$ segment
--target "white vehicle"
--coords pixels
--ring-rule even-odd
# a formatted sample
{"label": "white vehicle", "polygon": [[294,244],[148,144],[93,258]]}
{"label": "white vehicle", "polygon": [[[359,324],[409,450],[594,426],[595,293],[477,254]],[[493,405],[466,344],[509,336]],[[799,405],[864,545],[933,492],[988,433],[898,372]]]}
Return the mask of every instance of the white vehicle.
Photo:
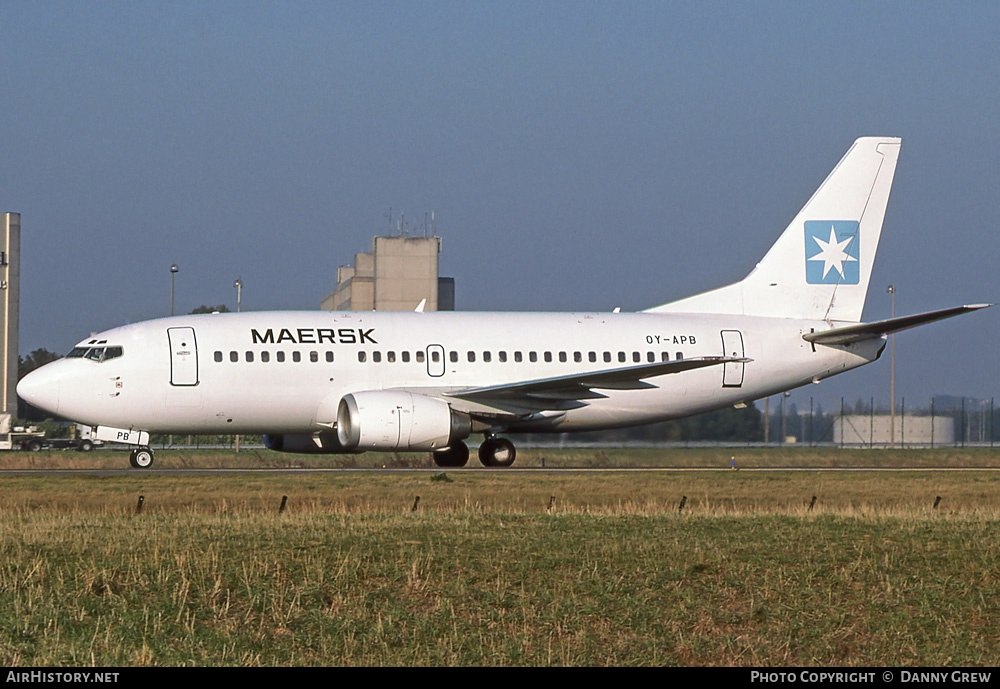
{"label": "white vehicle", "polygon": [[144,468],[154,462],[148,434],[263,433],[270,449],[301,453],[346,453],[373,450],[432,451],[436,464],[447,467],[465,466],[470,455],[465,439],[482,433],[479,458],[485,466],[510,466],[516,450],[500,433],[593,430],[656,422],[747,403],[876,361],[886,345],[886,334],[977,309],[987,305],[965,306],[866,324],[860,321],[900,145],[898,138],[858,139],[756,267],[743,281],[639,313],[253,312],[179,316],[123,326],[86,338],[67,357],[32,372],[18,384],[18,394],[33,406],[95,426],[97,439],[132,444],[131,465]]}

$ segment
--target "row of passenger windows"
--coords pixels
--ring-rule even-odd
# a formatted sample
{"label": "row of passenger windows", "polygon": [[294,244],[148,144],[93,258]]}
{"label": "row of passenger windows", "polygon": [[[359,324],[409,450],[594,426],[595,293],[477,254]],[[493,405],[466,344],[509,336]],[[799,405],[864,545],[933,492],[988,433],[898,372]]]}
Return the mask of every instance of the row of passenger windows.
{"label": "row of passenger windows", "polygon": [[[592,351],[585,353],[577,351],[570,353],[562,351],[556,353],[549,351],[540,352],[532,351],[527,352],[527,357],[522,351],[513,351],[511,358],[506,351],[493,352],[488,350],[480,352],[468,350],[464,359],[471,364],[480,361],[487,363],[496,362],[505,363],[512,361],[519,364],[525,360],[533,364],[541,360],[548,363],[558,360],[561,364],[571,360],[576,363],[584,363],[584,358],[591,363],[596,363],[600,360],[606,363],[610,363],[616,360],[621,363],[631,362],[642,363],[644,359],[642,352],[634,351],[630,353],[622,351],[616,353],[607,351],[601,353]],[[383,353],[378,350],[371,352],[371,360],[376,363],[383,362]],[[448,352],[449,362],[458,363],[461,357],[460,353],[455,350]],[[648,350],[645,354],[645,361],[652,363],[657,361],[657,353]],[[391,363],[396,361],[395,351],[387,351],[384,357],[385,361]],[[357,359],[361,362],[366,362],[369,353],[359,350]],[[430,354],[433,362],[440,362],[440,352],[432,350]],[[659,354],[659,361],[670,361],[670,353],[665,351]],[[409,361],[409,352],[401,352],[401,359],[404,363]],[[416,352],[418,362],[423,362],[423,351]],[[675,356],[677,360],[683,359],[682,352],[676,352]]]}
{"label": "row of passenger windows", "polygon": [[[583,363],[585,358],[590,363],[604,362],[633,363],[667,361],[671,359],[669,352],[663,351],[658,354],[648,350],[644,356],[640,351],[596,352],[545,352],[528,351],[527,356],[521,351],[512,352],[510,358],[507,351],[478,351],[468,350],[465,357],[467,362],[474,363],[478,361],[506,363],[510,361],[536,363],[540,359],[547,363],[557,360],[561,363],[568,363],[571,357],[574,363]],[[422,350],[412,353],[407,351],[398,352],[377,350],[370,352],[362,350],[357,352],[358,361],[364,363],[370,359],[373,363],[417,362],[423,364],[426,360],[426,353]],[[293,362],[301,362],[305,353],[310,362],[320,362],[320,353],[316,351],[292,351],[289,358]],[[243,361],[254,362],[258,357],[261,362],[270,362],[272,353],[268,351],[255,352],[248,350],[243,353]],[[448,360],[453,363],[460,362],[460,353],[455,350],[448,352]],[[433,349],[430,353],[430,361],[440,363],[442,352]],[[276,351],[273,359],[279,363],[287,360],[285,351]],[[241,358],[239,351],[230,351],[228,357],[230,362],[239,362]],[[324,355],[325,361],[330,363],[334,362],[334,351],[326,351]],[[223,351],[214,351],[214,361],[221,362],[225,359]],[[675,360],[683,360],[683,353],[675,352]]]}
{"label": "row of passenger windows", "polygon": [[[247,362],[254,362],[258,355],[260,361],[266,363],[271,361],[271,352],[266,350],[258,353],[249,350],[244,353],[243,360]],[[303,360],[303,352],[299,351],[291,351],[290,361],[294,362],[299,362]],[[275,362],[286,362],[286,352],[282,351],[278,351],[274,353]],[[309,361],[314,363],[319,362],[320,358],[319,353],[315,351],[307,352]],[[229,351],[229,362],[240,362],[240,353],[236,351]],[[215,351],[214,360],[221,363],[224,359],[224,355],[222,351]],[[325,361],[332,363],[334,360],[334,353],[328,350],[325,354]]]}

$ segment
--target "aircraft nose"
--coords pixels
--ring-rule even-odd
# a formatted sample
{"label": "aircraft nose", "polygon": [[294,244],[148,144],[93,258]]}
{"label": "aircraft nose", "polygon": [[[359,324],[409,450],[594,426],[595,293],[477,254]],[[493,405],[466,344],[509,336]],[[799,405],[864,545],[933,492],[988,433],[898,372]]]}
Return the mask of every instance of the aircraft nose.
{"label": "aircraft nose", "polygon": [[58,414],[60,387],[60,377],[57,370],[59,362],[53,362],[27,374],[17,385],[17,393],[20,398],[31,405],[54,414]]}

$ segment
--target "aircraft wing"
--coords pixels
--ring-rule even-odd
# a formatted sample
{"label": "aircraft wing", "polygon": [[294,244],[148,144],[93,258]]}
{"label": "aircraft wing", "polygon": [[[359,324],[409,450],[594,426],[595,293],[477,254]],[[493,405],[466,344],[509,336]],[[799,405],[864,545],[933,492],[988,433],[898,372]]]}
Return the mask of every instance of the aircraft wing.
{"label": "aircraft wing", "polygon": [[445,396],[517,411],[528,411],[566,409],[585,406],[585,400],[606,398],[599,390],[634,390],[655,387],[645,379],[663,375],[672,374],[728,363],[744,363],[752,360],[747,358],[716,356],[710,356],[663,362],[643,364],[620,368],[460,390],[448,392]]}
{"label": "aircraft wing", "polygon": [[936,321],[967,313],[991,306],[991,304],[974,304],[879,321],[836,328],[824,331],[807,333],[803,335],[803,339],[812,343],[829,345],[846,344],[882,336]]}

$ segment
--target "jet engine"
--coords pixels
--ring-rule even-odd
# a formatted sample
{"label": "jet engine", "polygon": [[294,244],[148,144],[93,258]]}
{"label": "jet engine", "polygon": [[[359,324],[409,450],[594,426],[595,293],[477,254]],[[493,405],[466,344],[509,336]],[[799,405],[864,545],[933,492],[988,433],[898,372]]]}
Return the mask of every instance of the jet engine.
{"label": "jet engine", "polygon": [[433,451],[448,447],[471,435],[471,418],[466,414],[454,411],[445,401],[418,394],[389,391],[365,391],[346,395],[340,400],[337,417],[337,435],[340,445],[347,450],[408,450]]}

